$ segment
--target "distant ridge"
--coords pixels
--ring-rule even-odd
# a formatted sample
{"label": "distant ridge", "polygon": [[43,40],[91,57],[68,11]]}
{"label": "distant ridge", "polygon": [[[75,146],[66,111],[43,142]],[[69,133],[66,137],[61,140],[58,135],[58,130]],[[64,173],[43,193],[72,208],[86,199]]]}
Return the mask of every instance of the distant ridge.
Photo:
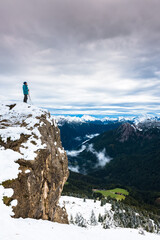
{"label": "distant ridge", "polygon": [[65,122],[71,123],[72,122],[82,123],[89,122],[101,121],[102,122],[124,122],[128,121],[132,122],[137,125],[138,124],[141,122],[149,122],[147,121],[155,122],[160,121],[160,116],[148,115],[148,114],[146,115],[135,116],[129,117],[130,116],[126,117],[122,116],[114,117],[108,117],[108,116],[101,118],[88,115],[83,115],[82,117],[74,116],[66,116],[62,115],[54,116],[57,121],[59,124],[63,124]]}

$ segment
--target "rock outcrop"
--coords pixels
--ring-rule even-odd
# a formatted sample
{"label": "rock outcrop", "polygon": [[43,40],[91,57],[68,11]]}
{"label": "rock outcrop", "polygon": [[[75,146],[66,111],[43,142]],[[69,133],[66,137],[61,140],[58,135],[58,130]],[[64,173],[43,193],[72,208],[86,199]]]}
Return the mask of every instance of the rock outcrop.
{"label": "rock outcrop", "polygon": [[136,132],[137,130],[133,124],[132,125],[126,122],[127,123],[122,124],[117,130],[116,132],[117,138],[118,141],[123,143],[123,142],[127,141],[130,137],[134,137],[137,133]]}
{"label": "rock outcrop", "polygon": [[62,147],[60,137],[60,132],[55,122],[47,111],[25,104],[16,104],[14,105],[1,105],[0,126],[0,161],[6,161],[13,158],[10,155],[8,159],[4,159],[4,155],[5,151],[10,150],[12,155],[18,154],[18,158],[10,163],[18,166],[17,178],[11,179],[10,176],[1,179],[4,188],[12,188],[14,192],[10,198],[6,198],[8,204],[13,200],[17,200],[17,205],[13,207],[14,217],[42,219],[60,222],[61,223],[68,223],[68,219],[67,214],[64,208],[62,209],[57,205],[65,183],[69,175],[67,155]]}

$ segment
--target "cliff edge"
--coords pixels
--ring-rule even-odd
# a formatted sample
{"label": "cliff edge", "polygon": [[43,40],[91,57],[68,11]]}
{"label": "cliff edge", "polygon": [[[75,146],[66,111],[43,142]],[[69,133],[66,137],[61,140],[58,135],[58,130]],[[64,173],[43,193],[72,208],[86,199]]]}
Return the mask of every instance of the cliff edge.
{"label": "cliff edge", "polygon": [[50,115],[48,111],[22,103],[17,104],[9,105],[0,104],[0,183],[3,189],[9,188],[13,189],[13,194],[9,197],[3,193],[3,202],[7,205],[12,205],[15,219],[16,217],[42,219],[54,221],[61,223],[68,223],[68,217],[64,208],[62,209],[57,205],[65,183],[69,175],[67,155],[62,147],[60,137],[60,132],[55,121]]}

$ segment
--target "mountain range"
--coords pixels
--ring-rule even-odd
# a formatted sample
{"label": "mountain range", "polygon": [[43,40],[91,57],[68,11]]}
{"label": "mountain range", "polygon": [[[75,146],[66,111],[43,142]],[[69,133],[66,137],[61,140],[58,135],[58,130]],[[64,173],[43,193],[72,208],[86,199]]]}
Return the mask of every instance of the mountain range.
{"label": "mountain range", "polygon": [[160,191],[160,177],[159,173],[160,165],[160,119],[157,117],[147,117],[149,116],[141,118],[125,119],[88,119],[76,119],[60,118],[58,122],[61,132],[61,137],[64,148],[67,150],[70,170],[87,175],[89,175],[100,180],[104,186],[108,184],[120,184],[126,186],[136,187],[137,189],[149,191],[151,190]]}

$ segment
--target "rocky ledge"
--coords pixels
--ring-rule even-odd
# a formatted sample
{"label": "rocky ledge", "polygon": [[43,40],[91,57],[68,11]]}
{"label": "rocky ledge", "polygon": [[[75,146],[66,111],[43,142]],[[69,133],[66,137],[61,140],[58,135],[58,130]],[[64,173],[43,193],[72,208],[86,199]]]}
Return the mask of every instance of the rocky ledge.
{"label": "rocky ledge", "polygon": [[0,104],[0,179],[1,187],[13,189],[13,193],[10,197],[3,195],[3,200],[6,205],[12,205],[15,219],[16,217],[42,219],[54,221],[61,223],[68,223],[68,217],[65,209],[58,206],[58,202],[62,192],[65,183],[69,175],[67,155],[62,147],[60,137],[60,132],[56,123],[48,111],[23,103],[8,105]]}

